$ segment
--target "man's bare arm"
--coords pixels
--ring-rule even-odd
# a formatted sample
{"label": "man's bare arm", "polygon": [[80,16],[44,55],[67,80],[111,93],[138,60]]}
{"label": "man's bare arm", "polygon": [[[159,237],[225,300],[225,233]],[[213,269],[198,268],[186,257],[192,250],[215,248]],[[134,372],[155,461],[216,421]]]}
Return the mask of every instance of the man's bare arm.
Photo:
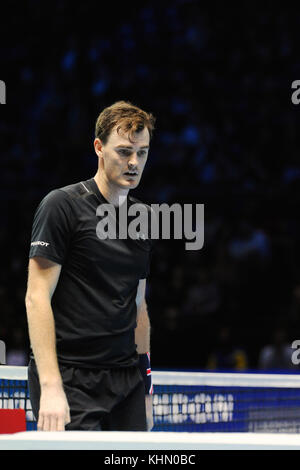
{"label": "man's bare arm", "polygon": [[[137,326],[135,330],[135,342],[137,346],[137,350],[138,354],[145,354],[150,352],[150,324],[145,297],[146,283],[146,279],[144,279],[139,281],[136,299],[137,311]],[[153,404],[152,395],[148,394],[150,395],[146,395],[145,400],[147,423],[147,428],[149,432],[153,427]]]}
{"label": "man's bare arm", "polygon": [[40,257],[36,257],[29,260],[28,283],[26,297],[25,301],[27,314],[30,341],[38,371],[41,390],[40,409],[39,413],[38,428],[40,430],[50,431],[63,430],[66,423],[70,422],[69,409],[63,388],[62,380],[58,365],[56,350],[55,329],[54,317],[51,304],[51,300],[59,279],[61,270],[61,266],[49,260]]}
{"label": "man's bare arm", "polygon": [[135,341],[137,346],[137,350],[138,354],[144,354],[150,352],[150,323],[145,298],[146,280],[144,279],[139,281],[139,284],[136,298],[137,312],[137,326],[135,332]]}
{"label": "man's bare arm", "polygon": [[44,258],[34,258],[29,260],[28,281],[27,291],[25,301],[27,314],[29,333],[31,344],[33,351],[39,374],[40,384],[42,386],[50,384],[61,384],[61,378],[57,362],[55,342],[55,329],[53,313],[51,305],[51,299],[56,287],[61,271],[61,266],[50,261]]}

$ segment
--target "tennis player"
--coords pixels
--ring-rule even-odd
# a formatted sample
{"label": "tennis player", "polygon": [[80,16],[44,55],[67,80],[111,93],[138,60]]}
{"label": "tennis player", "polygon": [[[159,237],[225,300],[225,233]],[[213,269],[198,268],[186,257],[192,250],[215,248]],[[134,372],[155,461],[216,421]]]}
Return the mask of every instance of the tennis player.
{"label": "tennis player", "polygon": [[150,324],[145,300],[146,278],[148,274],[152,248],[151,238],[102,239],[97,236],[96,229],[101,217],[95,215],[100,204],[113,204],[117,214],[125,200],[129,208],[136,200],[127,193],[138,186],[147,160],[155,119],[152,115],[125,101],[119,101],[104,109],[97,119],[94,146],[98,159],[98,171],[93,178],[51,191],[40,203],[34,217],[30,254],[26,305],[31,351],[28,373],[30,396],[34,414],[38,422],[38,430],[48,431],[79,430],[144,431],[152,429],[152,389],[150,359]]}

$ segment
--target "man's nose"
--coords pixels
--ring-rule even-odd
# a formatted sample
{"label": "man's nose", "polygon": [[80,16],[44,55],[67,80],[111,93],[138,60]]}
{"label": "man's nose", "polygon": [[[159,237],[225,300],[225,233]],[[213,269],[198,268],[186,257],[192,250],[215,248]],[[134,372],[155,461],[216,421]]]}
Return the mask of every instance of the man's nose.
{"label": "man's nose", "polygon": [[128,166],[130,167],[134,167],[138,166],[138,159],[136,151],[135,153],[132,153],[128,162]]}

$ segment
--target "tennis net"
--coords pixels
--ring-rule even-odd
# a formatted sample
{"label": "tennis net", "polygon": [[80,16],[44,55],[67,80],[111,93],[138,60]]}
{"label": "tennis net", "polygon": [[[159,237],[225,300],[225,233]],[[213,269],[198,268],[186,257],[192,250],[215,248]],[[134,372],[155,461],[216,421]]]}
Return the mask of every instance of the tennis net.
{"label": "tennis net", "polygon": [[[296,433],[300,432],[300,374],[265,374],[190,372],[153,371],[154,393],[153,397],[154,431],[179,432],[219,432]],[[22,408],[26,410],[27,430],[36,430],[36,424],[31,408],[27,383],[27,367],[0,366],[0,408]]]}

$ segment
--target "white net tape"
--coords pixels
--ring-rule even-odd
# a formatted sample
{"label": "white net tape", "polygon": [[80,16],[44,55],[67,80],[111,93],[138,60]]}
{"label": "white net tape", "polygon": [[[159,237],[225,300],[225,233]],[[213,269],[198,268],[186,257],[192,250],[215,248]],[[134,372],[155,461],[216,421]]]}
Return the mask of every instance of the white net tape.
{"label": "white net tape", "polygon": [[[300,388],[300,374],[284,374],[238,373],[200,372],[152,371],[154,385],[172,385],[211,386],[246,387],[266,388],[270,387],[287,388]],[[27,367],[7,366],[0,366],[0,378],[6,379],[27,380]]]}
{"label": "white net tape", "polygon": [[0,450],[158,450],[170,450],[174,451],[189,450],[300,450],[300,436],[292,434],[267,434],[233,433],[226,434],[222,433],[157,433],[135,432],[94,432],[69,431],[65,432],[32,432],[18,433],[11,435],[0,435]]}

